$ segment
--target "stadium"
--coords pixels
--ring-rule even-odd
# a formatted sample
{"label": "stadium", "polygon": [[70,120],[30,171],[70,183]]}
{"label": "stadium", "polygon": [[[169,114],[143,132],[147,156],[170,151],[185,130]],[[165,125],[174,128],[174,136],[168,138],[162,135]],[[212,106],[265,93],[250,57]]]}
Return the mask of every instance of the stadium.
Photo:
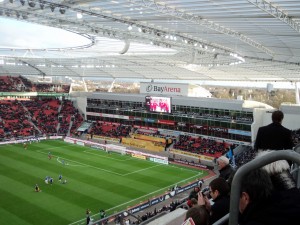
{"label": "stadium", "polygon": [[[300,182],[298,173],[300,162],[299,150],[300,118],[299,84],[300,76],[300,4],[297,0],[287,1],[240,1],[226,0],[222,1],[194,0],[189,1],[119,0],[96,1],[66,0],[0,0],[0,206],[0,224],[43,224],[71,225],[88,224],[189,224],[185,217],[191,206],[190,193],[198,187],[213,193],[211,183],[220,176],[218,158],[225,157],[236,172],[231,181],[230,209],[225,216],[210,224],[238,224],[239,203],[243,176],[267,164],[284,159],[289,162],[289,176],[293,177],[295,185],[294,200],[298,199]],[[246,87],[263,83],[266,97],[276,97],[273,89],[283,85],[295,90],[295,102],[282,102],[279,108],[238,95],[233,99],[215,98],[211,92],[201,85],[233,86]],[[266,156],[256,158],[255,144],[261,127],[272,123],[273,114],[279,110],[285,114],[281,124],[290,130],[294,148],[280,148]],[[271,220],[262,224],[279,224]],[[300,209],[297,204],[294,208],[299,215]]]}

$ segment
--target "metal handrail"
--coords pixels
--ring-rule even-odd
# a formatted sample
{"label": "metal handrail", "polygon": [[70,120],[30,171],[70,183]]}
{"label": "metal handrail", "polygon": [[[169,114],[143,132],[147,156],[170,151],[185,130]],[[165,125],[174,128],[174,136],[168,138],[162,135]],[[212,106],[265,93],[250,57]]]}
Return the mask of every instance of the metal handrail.
{"label": "metal handrail", "polygon": [[248,173],[252,170],[255,170],[275,161],[282,160],[282,159],[291,161],[296,162],[299,166],[300,164],[300,154],[292,150],[277,150],[261,157],[255,159],[249,162],[238,169],[233,179],[231,187],[230,207],[229,224],[230,225],[237,225],[238,223],[239,206],[239,202],[241,187],[242,178]]}
{"label": "metal handrail", "polygon": [[140,222],[140,225],[145,225],[163,216],[169,213],[170,212],[164,211],[162,212],[161,212],[150,218],[145,221],[144,220],[141,224]]}

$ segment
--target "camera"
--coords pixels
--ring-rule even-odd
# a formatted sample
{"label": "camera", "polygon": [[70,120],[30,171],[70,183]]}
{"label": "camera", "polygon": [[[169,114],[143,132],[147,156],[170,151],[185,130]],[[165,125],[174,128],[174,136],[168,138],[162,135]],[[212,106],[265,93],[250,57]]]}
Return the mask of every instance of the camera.
{"label": "camera", "polygon": [[205,196],[210,197],[209,193],[210,191],[209,186],[206,187],[201,190],[202,195]]}

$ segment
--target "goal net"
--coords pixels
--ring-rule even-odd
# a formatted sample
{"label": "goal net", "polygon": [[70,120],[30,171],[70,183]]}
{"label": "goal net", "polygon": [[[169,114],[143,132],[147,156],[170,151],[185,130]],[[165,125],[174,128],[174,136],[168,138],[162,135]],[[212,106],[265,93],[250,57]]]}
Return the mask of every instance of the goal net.
{"label": "goal net", "polygon": [[126,153],[126,147],[116,145],[108,144],[110,145],[106,145],[106,150],[108,153],[113,152],[120,153],[118,154],[125,155]]}

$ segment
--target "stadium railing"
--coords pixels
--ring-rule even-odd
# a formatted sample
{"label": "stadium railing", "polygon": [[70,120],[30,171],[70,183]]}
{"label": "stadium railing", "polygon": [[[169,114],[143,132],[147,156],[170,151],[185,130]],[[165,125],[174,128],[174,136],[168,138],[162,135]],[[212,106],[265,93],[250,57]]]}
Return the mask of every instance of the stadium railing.
{"label": "stadium railing", "polygon": [[169,213],[170,212],[165,211],[163,212],[162,212],[150,218],[145,221],[142,222],[138,225],[145,225],[163,216]]}
{"label": "stadium railing", "polygon": [[[300,186],[300,164],[298,164],[294,163],[292,167],[291,173],[296,181],[297,187],[298,189]],[[299,155],[300,153],[300,144],[298,144],[294,147],[295,153],[296,151]]]}

